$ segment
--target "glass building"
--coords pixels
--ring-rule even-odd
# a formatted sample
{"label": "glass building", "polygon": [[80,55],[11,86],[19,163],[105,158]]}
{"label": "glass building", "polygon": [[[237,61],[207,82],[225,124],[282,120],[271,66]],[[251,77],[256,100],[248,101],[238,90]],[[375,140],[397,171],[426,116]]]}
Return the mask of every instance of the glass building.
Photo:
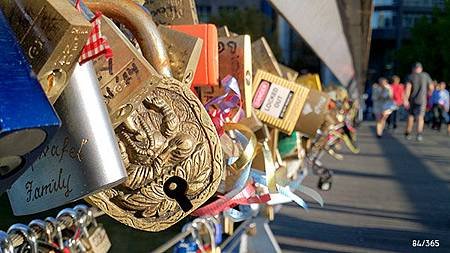
{"label": "glass building", "polygon": [[431,19],[432,13],[434,8],[444,8],[444,0],[374,0],[374,10],[371,21],[372,35],[372,40],[369,67],[374,79],[383,74],[387,76],[394,74],[395,66],[394,52],[401,47],[404,42],[410,39],[410,29],[423,17]]}

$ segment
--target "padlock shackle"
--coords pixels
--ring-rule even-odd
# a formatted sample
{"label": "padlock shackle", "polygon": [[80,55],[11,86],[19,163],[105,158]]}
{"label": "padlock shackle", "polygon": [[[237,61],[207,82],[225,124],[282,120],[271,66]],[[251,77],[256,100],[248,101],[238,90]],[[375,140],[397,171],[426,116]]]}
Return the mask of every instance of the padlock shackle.
{"label": "padlock shackle", "polygon": [[130,0],[88,0],[83,2],[94,12],[99,11],[106,16],[115,20],[123,24],[131,31],[138,42],[142,51],[143,55],[156,70],[160,74],[167,77],[172,77],[172,73],[170,68],[170,64],[163,41],[157,28],[151,17],[143,8],[145,8]]}

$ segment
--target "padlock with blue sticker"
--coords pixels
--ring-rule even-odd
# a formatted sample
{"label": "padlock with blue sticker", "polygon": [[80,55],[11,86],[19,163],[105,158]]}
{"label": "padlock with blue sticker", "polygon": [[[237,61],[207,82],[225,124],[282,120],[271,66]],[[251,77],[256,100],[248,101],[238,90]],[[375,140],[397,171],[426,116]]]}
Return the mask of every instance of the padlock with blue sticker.
{"label": "padlock with blue sticker", "polygon": [[198,248],[199,250],[197,243],[194,241],[190,239],[183,239],[182,241],[178,242],[175,246],[173,250],[173,253],[197,253]]}
{"label": "padlock with blue sticker", "polygon": [[0,48],[2,52],[2,57],[0,57],[0,172],[0,193],[9,188],[14,181],[24,172],[41,153],[46,144],[52,137],[61,124],[57,115],[47,98],[41,86],[32,71],[27,60],[18,43],[3,13],[0,10]]}

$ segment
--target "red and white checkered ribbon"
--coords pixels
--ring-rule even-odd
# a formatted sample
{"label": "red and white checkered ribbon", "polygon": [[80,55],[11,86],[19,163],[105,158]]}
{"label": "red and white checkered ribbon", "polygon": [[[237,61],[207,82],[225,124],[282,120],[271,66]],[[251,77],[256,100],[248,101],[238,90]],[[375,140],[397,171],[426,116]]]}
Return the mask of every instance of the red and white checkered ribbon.
{"label": "red and white checkered ribbon", "polygon": [[112,58],[113,54],[112,50],[109,45],[107,41],[106,37],[101,34],[101,18],[102,14],[100,12],[96,12],[93,20],[91,21],[93,28],[90,33],[86,44],[83,48],[79,61],[80,64],[82,64],[97,57],[101,55],[105,55],[106,59],[110,60]]}

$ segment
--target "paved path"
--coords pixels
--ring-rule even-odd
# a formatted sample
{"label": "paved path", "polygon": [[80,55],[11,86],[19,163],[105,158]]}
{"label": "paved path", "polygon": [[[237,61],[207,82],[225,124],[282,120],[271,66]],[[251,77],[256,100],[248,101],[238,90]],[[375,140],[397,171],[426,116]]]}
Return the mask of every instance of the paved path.
{"label": "paved path", "polygon": [[[344,151],[345,161],[337,161],[327,158],[323,163],[335,171],[334,181],[332,190],[323,194],[326,203],[324,207],[312,204],[309,212],[303,211],[293,205],[285,206],[271,225],[279,243],[284,252],[450,252],[450,137],[445,134],[429,130],[425,134],[424,143],[404,140],[401,131],[397,133],[388,132],[381,140],[375,139],[373,124],[367,123],[360,128],[359,135],[360,154],[354,155]],[[424,248],[420,249],[411,247],[412,239],[440,239],[440,247],[436,249]],[[309,177],[305,183],[310,186],[316,185],[317,177]]]}

